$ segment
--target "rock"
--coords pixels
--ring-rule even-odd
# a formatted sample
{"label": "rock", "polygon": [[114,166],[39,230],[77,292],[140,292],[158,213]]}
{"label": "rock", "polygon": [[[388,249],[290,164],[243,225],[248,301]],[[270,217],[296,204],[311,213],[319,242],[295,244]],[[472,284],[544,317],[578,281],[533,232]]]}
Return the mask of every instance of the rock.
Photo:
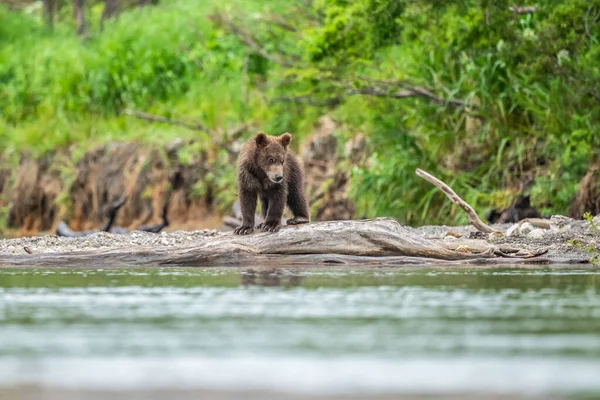
{"label": "rock", "polygon": [[493,232],[489,234],[488,239],[490,242],[495,243],[499,242],[505,238],[505,234],[501,232],[497,231],[498,232]]}
{"label": "rock", "polygon": [[518,236],[520,235],[520,228],[519,224],[514,224],[507,230],[506,235],[507,237]]}
{"label": "rock", "polygon": [[574,220],[568,217],[563,216],[559,215],[553,215],[550,219],[550,226],[552,231],[557,232],[563,232],[568,230],[572,228]]}
{"label": "rock", "polygon": [[486,234],[482,232],[478,231],[474,231],[469,233],[469,239],[484,239],[486,238]]}
{"label": "rock", "polygon": [[543,238],[546,234],[547,231],[543,229],[538,228],[533,230],[526,236],[533,239],[539,239]]}
{"label": "rock", "polygon": [[166,149],[167,152],[172,154],[175,155],[179,149],[180,150],[185,144],[181,137],[177,137],[172,140],[167,144]]}
{"label": "rock", "polygon": [[528,235],[531,232],[536,228],[531,224],[532,223],[526,222],[522,224],[521,224],[519,229],[519,233],[524,236]]}

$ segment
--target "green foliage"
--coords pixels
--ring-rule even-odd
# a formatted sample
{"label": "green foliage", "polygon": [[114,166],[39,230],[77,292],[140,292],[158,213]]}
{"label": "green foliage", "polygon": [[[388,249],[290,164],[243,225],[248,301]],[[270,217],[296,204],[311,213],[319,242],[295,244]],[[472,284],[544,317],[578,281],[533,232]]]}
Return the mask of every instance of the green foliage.
{"label": "green foliage", "polygon": [[[506,206],[515,192],[496,195],[506,187],[519,187],[535,178],[532,190],[534,204],[546,212],[565,213],[580,179],[597,156],[600,147],[599,70],[597,61],[600,49],[599,2],[580,1],[537,1],[534,14],[516,14],[509,9],[510,2],[447,1],[443,2],[408,2],[399,23],[403,29],[395,46],[380,49],[373,57],[368,51],[362,52],[362,66],[335,78],[350,81],[356,72],[380,80],[412,83],[426,87],[443,98],[457,99],[478,106],[472,113],[419,98],[400,100],[365,99],[344,102],[337,110],[337,115],[350,116],[356,128],[368,130],[373,151],[367,168],[355,167],[353,194],[363,215],[393,215],[407,223],[442,222],[464,222],[464,216],[451,207],[443,195],[414,175],[415,166],[427,169],[446,181],[477,208],[484,206]],[[314,93],[320,96],[320,88],[316,85]],[[364,84],[354,81],[354,88]]]}
{"label": "green foliage", "polygon": [[[121,115],[122,108],[133,108],[177,119],[183,116],[195,118],[214,131],[248,121],[269,132],[293,131],[295,147],[323,113],[329,113],[344,126],[344,138],[360,131],[369,138],[368,163],[352,166],[352,195],[362,216],[390,215],[410,224],[465,222],[465,216],[438,191],[413,173],[416,167],[427,170],[444,180],[477,209],[506,206],[530,179],[533,204],[547,213],[565,213],[579,181],[591,163],[598,160],[600,144],[600,0],[477,1],[473,0],[314,0],[310,7],[298,2],[246,0],[203,1],[177,0],[154,7],[125,11],[118,20],[109,22],[102,33],[95,24],[85,40],[75,36],[70,14],[61,15],[53,33],[47,32],[39,16],[0,9],[0,140],[6,153],[25,152],[36,155],[75,144],[79,155],[94,142],[112,140],[143,140],[161,144],[176,137],[197,139],[197,145],[185,147],[178,156],[182,164],[193,162],[196,152],[210,148],[210,134],[167,125],[151,124]],[[235,196],[234,167],[220,150],[215,162],[223,166],[193,189],[201,195],[218,186],[218,203],[227,207]],[[232,16],[271,57],[265,57],[222,25],[209,22],[208,15],[218,9]],[[385,96],[416,86],[426,89],[439,100],[416,95],[398,99]],[[511,6],[536,6],[534,13],[516,13]],[[452,105],[447,100],[462,102],[468,107]],[[376,89],[377,96],[358,95]],[[97,21],[99,10],[95,5],[92,18]]]}
{"label": "green foliage", "polygon": [[43,32],[43,28],[33,20],[25,15],[9,12],[7,8],[0,6],[0,45],[4,46],[4,45],[17,42],[22,43],[26,41],[39,38]]}
{"label": "green foliage", "polygon": [[315,6],[316,12],[324,16],[323,24],[310,30],[311,35],[305,36],[306,54],[311,61],[320,61],[325,58],[335,56],[338,61],[352,59],[365,59],[373,56],[375,51],[382,46],[393,43],[397,38],[400,31],[399,19],[404,7],[403,2],[396,0],[365,0],[361,1],[345,0],[317,0]]}
{"label": "green foliage", "polygon": [[[232,125],[244,119],[250,102],[259,118],[265,103],[252,89],[243,100],[240,93],[245,49],[232,38],[210,27],[205,15],[214,7],[202,1],[192,8],[188,1],[177,1],[163,7],[136,9],[123,13],[117,21],[109,21],[102,33],[98,32],[86,39],[78,38],[65,27],[70,21],[58,24],[53,35],[45,32],[41,20],[29,15],[8,11],[0,7],[0,21],[9,20],[8,27],[20,27],[15,35],[0,35],[0,41],[6,37],[8,44],[0,49],[0,107],[5,111],[0,118],[0,139],[10,151],[26,151],[35,155],[60,147],[89,140],[139,139],[162,140],[155,131],[181,133],[182,129],[148,127],[149,124],[118,116],[124,107],[158,112],[167,116],[181,108],[181,114],[201,120],[210,128]],[[183,135],[194,135],[186,131]]]}
{"label": "green foliage", "polygon": [[585,245],[579,240],[569,240],[569,245],[570,245],[583,250],[590,255],[590,260],[589,258],[590,263],[596,264],[600,264],[600,249],[595,246],[591,244],[587,245]]}
{"label": "green foliage", "polygon": [[592,232],[598,232],[600,229],[600,228],[596,222],[595,222],[591,213],[587,212],[583,215],[584,218],[588,223]]}

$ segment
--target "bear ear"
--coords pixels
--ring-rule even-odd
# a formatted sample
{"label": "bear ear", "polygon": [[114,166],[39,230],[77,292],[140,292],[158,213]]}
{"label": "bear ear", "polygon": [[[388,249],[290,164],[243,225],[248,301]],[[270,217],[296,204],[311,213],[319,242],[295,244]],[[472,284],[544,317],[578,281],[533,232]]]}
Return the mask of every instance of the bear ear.
{"label": "bear ear", "polygon": [[257,146],[261,147],[267,144],[268,139],[265,133],[261,132],[259,132],[255,137],[255,141],[257,145]]}
{"label": "bear ear", "polygon": [[281,145],[282,144],[286,149],[290,143],[292,138],[291,134],[287,132],[280,136]]}

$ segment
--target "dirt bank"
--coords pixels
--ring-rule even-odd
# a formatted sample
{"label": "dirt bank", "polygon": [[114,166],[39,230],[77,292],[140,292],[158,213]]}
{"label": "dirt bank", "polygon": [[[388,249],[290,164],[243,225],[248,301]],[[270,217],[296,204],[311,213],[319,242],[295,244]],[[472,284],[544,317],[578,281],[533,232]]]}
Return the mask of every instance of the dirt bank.
{"label": "dirt bank", "polygon": [[131,229],[139,225],[159,222],[164,204],[169,199],[169,215],[175,223],[184,226],[190,220],[209,226],[217,226],[219,222],[212,215],[212,201],[210,188],[202,195],[194,194],[194,185],[206,178],[210,164],[210,155],[203,151],[197,152],[194,159],[185,164],[179,161],[178,152],[187,144],[176,142],[163,148],[135,143],[111,143],[92,149],[76,161],[72,161],[70,153],[60,152],[38,159],[23,157],[14,171],[0,174],[0,186],[3,204],[8,209],[6,225],[14,236],[33,235],[43,232],[53,232],[60,220],[65,219],[73,230],[99,229],[105,219],[107,206],[124,195],[129,199],[119,212],[116,224]]}
{"label": "dirt bank", "polygon": [[[24,156],[13,166],[9,160],[0,160],[0,209],[5,211],[6,235],[12,237],[26,236],[54,232],[59,222],[65,220],[70,228],[77,231],[99,229],[103,224],[108,206],[123,195],[127,196],[127,203],[119,210],[116,225],[130,229],[146,224],[155,224],[161,221],[163,206],[168,200],[169,230],[217,228],[222,227],[222,215],[229,212],[236,197],[235,178],[235,163],[240,145],[255,132],[246,131],[230,141],[227,149],[210,143],[176,140],[164,146],[117,142],[105,144],[91,149],[81,156],[76,156],[73,150],[60,151],[35,159]],[[340,128],[328,117],[323,117],[298,150],[306,168],[307,189],[314,219],[319,221],[354,218],[354,207],[348,196],[350,180],[345,163],[351,161],[355,164],[361,162],[366,142],[360,136],[342,145],[336,133]]]}

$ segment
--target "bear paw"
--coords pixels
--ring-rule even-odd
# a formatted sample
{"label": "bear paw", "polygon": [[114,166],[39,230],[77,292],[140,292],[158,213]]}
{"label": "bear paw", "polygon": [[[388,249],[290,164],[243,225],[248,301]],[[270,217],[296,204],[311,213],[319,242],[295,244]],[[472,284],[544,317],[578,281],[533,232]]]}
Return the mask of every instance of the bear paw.
{"label": "bear paw", "polygon": [[289,219],[286,221],[287,225],[297,225],[302,224],[309,223],[309,219],[308,219],[304,217],[295,217],[291,219]]}
{"label": "bear paw", "polygon": [[234,229],[234,234],[239,235],[247,235],[251,234],[254,230],[254,228],[250,225],[241,225]]}
{"label": "bear paw", "polygon": [[261,229],[266,232],[278,232],[280,228],[279,223],[279,221],[277,221],[271,222],[267,221],[262,223],[257,226],[257,229]]}

